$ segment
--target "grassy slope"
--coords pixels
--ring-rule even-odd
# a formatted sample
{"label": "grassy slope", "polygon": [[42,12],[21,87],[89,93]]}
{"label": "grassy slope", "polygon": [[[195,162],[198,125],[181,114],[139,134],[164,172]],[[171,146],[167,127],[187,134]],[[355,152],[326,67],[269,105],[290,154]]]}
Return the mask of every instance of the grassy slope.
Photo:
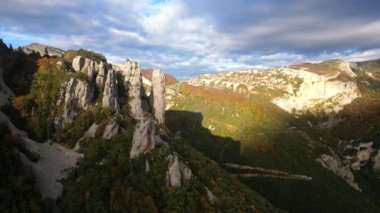
{"label": "grassy slope", "polygon": [[[267,100],[259,96],[253,96],[247,98],[234,94],[206,88],[188,86],[184,84],[180,90],[183,97],[178,97],[173,101],[177,104],[167,113],[169,128],[180,132],[199,150],[208,156],[220,162],[233,161],[267,168],[283,170],[292,173],[303,174],[314,177],[312,181],[308,182],[290,180],[248,179],[241,180],[246,184],[266,197],[271,202],[281,208],[294,212],[353,212],[357,211],[374,212],[380,211],[378,207],[374,206],[365,195],[357,192],[347,185],[343,180],[332,173],[322,168],[314,159],[327,150],[325,144],[332,143],[327,133],[317,132],[308,127],[304,119],[296,120],[273,105]],[[290,126],[305,131],[311,136],[311,141],[306,139],[295,130],[289,130]],[[240,148],[240,156],[236,151],[231,151],[228,147],[236,147],[230,143],[236,143]],[[323,137],[325,142],[313,139]],[[209,132],[208,127],[215,130]],[[198,121],[197,125],[191,123]],[[222,142],[220,146],[217,142]]]}

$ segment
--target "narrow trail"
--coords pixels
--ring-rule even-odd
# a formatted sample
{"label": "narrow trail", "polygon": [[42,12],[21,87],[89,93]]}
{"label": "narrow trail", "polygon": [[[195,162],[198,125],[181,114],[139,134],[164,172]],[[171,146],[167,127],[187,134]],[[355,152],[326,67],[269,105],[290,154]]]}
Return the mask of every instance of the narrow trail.
{"label": "narrow trail", "polygon": [[263,168],[237,164],[231,163],[227,163],[224,165],[230,168],[242,170],[248,170],[252,172],[257,172],[255,173],[245,173],[231,174],[236,177],[251,178],[264,178],[283,179],[287,179],[302,180],[311,181],[313,177],[305,176],[306,175],[293,174],[283,171]]}

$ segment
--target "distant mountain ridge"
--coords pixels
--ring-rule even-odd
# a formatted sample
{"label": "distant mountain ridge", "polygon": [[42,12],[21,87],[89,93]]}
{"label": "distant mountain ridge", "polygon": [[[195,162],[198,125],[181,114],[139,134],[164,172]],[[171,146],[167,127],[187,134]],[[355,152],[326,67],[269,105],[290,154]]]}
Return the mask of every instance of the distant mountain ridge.
{"label": "distant mountain ridge", "polygon": [[38,53],[42,56],[46,54],[46,55],[53,56],[62,57],[65,52],[64,50],[51,46],[43,44],[37,43],[33,43],[22,47],[22,50],[27,54],[34,53],[32,52]]}

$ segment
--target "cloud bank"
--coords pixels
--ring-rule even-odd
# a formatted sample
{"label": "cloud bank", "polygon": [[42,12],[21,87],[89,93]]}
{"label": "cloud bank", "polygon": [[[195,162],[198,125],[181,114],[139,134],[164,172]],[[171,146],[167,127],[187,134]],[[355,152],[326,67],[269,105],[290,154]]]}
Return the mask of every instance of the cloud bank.
{"label": "cloud bank", "polygon": [[341,58],[352,61],[380,58],[380,15],[378,11],[380,2],[375,0],[316,1],[308,0],[238,0],[234,1],[220,0],[203,1],[199,0],[186,1],[182,0],[107,0],[86,1],[82,0],[14,0],[2,2],[0,9],[0,37],[16,46],[37,42],[45,43],[65,49],[83,48],[101,52],[114,62],[121,62],[127,57],[140,61],[143,67],[154,67],[161,68],[181,79],[185,79],[203,73],[254,67],[266,67],[283,65],[305,61],[316,61],[333,58]]}

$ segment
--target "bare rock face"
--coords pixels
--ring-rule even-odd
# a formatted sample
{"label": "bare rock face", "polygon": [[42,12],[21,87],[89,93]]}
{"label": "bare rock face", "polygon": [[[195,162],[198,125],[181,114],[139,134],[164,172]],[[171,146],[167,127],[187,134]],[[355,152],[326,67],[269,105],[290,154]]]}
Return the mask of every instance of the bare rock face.
{"label": "bare rock face", "polygon": [[55,124],[58,126],[62,126],[67,123],[71,123],[76,115],[78,114],[80,110],[84,109],[85,110],[89,108],[94,95],[94,91],[93,87],[86,82],[73,78],[70,79],[70,80],[62,84],[60,91],[58,100],[56,105],[63,109],[62,113],[58,115],[55,119]]}
{"label": "bare rock face", "polygon": [[156,143],[155,140],[156,139],[155,134],[155,125],[154,120],[150,117],[148,116],[141,119],[136,126],[135,130],[133,135],[132,146],[130,153],[130,157],[133,158],[137,157],[141,154],[142,154],[146,153],[155,148]]}
{"label": "bare rock face", "polygon": [[132,147],[130,153],[130,158],[135,158],[142,154],[146,153],[155,148],[156,143],[155,140],[155,124],[153,119],[149,116],[141,118],[137,124],[134,131],[132,142]]}
{"label": "bare rock face", "polygon": [[192,176],[192,172],[185,163],[184,163],[178,159],[178,155],[174,151],[174,153],[169,155],[167,158],[168,162],[169,160],[167,175],[166,179],[167,181],[167,185],[169,186],[180,187],[183,181],[188,180],[190,180]]}
{"label": "bare rock face", "polygon": [[94,79],[96,75],[97,65],[95,61],[90,60],[89,63],[87,73],[89,81],[92,82]]}
{"label": "bare rock face", "polygon": [[333,155],[323,154],[318,158],[315,160],[318,162],[325,168],[329,170],[346,181],[346,183],[350,185],[353,188],[358,191],[362,191],[361,190],[356,182],[355,182],[353,173],[351,172],[350,167],[349,165],[344,165],[338,156],[333,153],[331,154]]}
{"label": "bare rock face", "polygon": [[113,112],[118,112],[119,110],[118,96],[117,89],[117,83],[116,78],[115,71],[111,69],[108,73],[107,75],[107,79],[105,83],[104,88],[102,103],[103,107],[107,107],[108,108]]}
{"label": "bare rock face", "polygon": [[123,68],[122,73],[124,77],[124,86],[125,86],[128,97],[128,103],[130,108],[131,114],[134,119],[139,120],[143,117],[143,104],[142,97],[144,93],[142,83],[142,79],[141,74],[140,67],[138,63],[134,61],[127,60]]}
{"label": "bare rock face", "polygon": [[81,72],[82,69],[85,63],[85,58],[81,56],[77,56],[73,59],[72,66],[75,72]]}
{"label": "bare rock face", "polygon": [[105,128],[103,135],[103,138],[106,139],[110,139],[117,135],[119,131],[119,127],[117,123],[115,122],[117,121],[112,120]]}
{"label": "bare rock face", "polygon": [[101,61],[98,66],[98,74],[96,78],[96,83],[98,86],[102,86],[104,85],[107,72],[106,67],[107,65]]}
{"label": "bare rock face", "polygon": [[[131,115],[137,122],[133,136],[132,147],[130,153],[130,158],[136,158],[141,154],[146,153],[155,148],[157,145],[165,143],[156,132],[156,123],[154,119],[150,114],[151,107],[143,86],[142,76],[139,64],[135,61],[127,60],[125,64],[121,66],[114,66],[115,69],[118,70],[123,78],[125,88],[128,99],[128,103]],[[165,110],[164,93],[165,89],[164,86],[165,80],[161,71],[157,71],[155,75],[156,81],[157,105],[159,109],[160,121],[164,123],[164,114]]]}
{"label": "bare rock face", "polygon": [[89,71],[90,66],[95,68],[96,71],[96,64],[92,64],[95,63],[95,62],[90,59],[81,56],[77,56],[73,59],[72,66],[75,72],[82,72],[87,73],[87,74],[91,72],[86,72]]}
{"label": "bare rock face", "polygon": [[154,70],[152,76],[152,86],[151,99],[154,110],[154,115],[158,122],[158,124],[165,124],[165,107],[166,109],[165,100],[165,73],[160,70]]}

